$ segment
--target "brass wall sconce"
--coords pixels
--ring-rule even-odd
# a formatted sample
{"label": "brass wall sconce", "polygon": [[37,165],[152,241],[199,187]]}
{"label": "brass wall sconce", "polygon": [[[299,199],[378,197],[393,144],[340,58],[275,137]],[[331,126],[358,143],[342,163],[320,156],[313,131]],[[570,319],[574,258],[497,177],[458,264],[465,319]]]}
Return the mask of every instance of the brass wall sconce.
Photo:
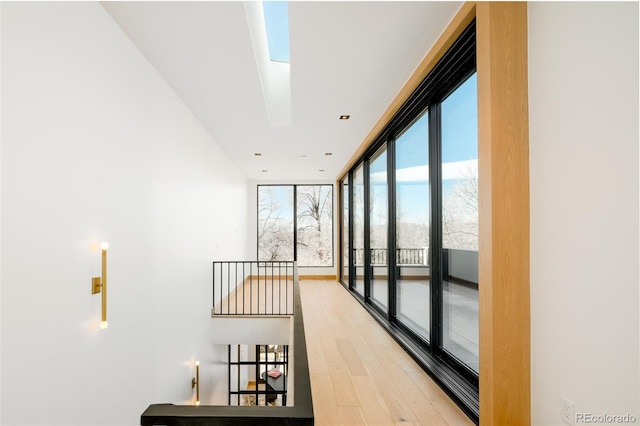
{"label": "brass wall sconce", "polygon": [[98,326],[102,329],[106,329],[108,327],[107,316],[107,251],[109,244],[105,242],[100,244],[101,252],[101,277],[92,277],[92,294],[102,293],[101,304],[101,321]]}
{"label": "brass wall sconce", "polygon": [[199,361],[195,361],[196,373],[196,377],[192,378],[191,384],[192,390],[195,386],[196,390],[196,400],[195,405],[198,406],[200,405],[199,390],[199,365],[200,365]]}

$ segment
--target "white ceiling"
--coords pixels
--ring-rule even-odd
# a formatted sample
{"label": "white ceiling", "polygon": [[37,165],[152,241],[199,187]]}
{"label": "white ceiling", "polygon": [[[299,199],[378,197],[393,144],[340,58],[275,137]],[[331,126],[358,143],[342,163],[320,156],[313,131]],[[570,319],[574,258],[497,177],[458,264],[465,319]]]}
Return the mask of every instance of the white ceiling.
{"label": "white ceiling", "polygon": [[[282,180],[292,182],[314,180],[333,181],[462,4],[456,2],[291,2],[289,7],[290,33],[292,125],[287,127],[270,126],[244,9],[241,2],[151,2],[103,2],[104,7],[249,179],[261,181]],[[341,114],[351,114],[351,120],[339,121]]]}

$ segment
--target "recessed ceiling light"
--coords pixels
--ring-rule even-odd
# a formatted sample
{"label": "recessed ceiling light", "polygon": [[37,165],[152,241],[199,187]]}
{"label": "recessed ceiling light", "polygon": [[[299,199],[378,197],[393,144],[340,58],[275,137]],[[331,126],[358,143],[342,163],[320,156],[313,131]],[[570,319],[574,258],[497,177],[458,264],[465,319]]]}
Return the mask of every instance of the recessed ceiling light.
{"label": "recessed ceiling light", "polygon": [[325,170],[323,169],[319,169],[319,172],[325,172]]}
{"label": "recessed ceiling light", "polygon": [[332,154],[332,152],[325,152],[325,154],[323,155],[327,156],[331,156]]}
{"label": "recessed ceiling light", "polygon": [[261,154],[263,153],[258,152],[257,151],[254,155],[258,157],[263,155]]}
{"label": "recessed ceiling light", "polygon": [[262,171],[263,173],[267,173],[269,171],[267,169],[263,169]]}
{"label": "recessed ceiling light", "polygon": [[307,158],[307,155],[301,155],[300,158],[305,159]]}
{"label": "recessed ceiling light", "polygon": [[342,120],[348,120],[350,117],[350,115],[340,115],[339,119]]}

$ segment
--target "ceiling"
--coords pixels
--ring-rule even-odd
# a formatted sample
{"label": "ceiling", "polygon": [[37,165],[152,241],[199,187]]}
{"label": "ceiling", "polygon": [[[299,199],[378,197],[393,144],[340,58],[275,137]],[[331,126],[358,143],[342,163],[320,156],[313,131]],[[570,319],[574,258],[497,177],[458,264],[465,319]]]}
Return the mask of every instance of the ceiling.
{"label": "ceiling", "polygon": [[[242,171],[248,179],[260,181],[333,181],[399,91],[461,5],[456,2],[292,2],[289,6],[290,36],[291,126],[271,126],[269,120],[244,8],[242,2],[146,2],[103,2],[103,6]],[[343,113],[351,116],[350,120],[338,120]]]}

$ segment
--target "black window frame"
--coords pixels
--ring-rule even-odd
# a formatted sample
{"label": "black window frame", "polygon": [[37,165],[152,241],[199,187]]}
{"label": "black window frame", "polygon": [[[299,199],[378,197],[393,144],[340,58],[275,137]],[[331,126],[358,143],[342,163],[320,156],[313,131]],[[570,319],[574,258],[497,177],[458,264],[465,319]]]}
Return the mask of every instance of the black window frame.
{"label": "black window frame", "polygon": [[272,184],[258,184],[256,187],[256,260],[261,261],[259,257],[260,252],[259,247],[259,223],[260,219],[259,214],[260,192],[260,187],[292,187],[293,191],[293,259],[289,259],[297,262],[297,237],[298,233],[297,222],[297,187],[316,186],[325,186],[330,187],[331,209],[331,265],[302,265],[298,263],[298,268],[334,268],[336,264],[335,233],[335,211],[336,205],[334,195],[334,185],[327,183],[316,183],[284,184],[274,183]]}
{"label": "black window frame", "polygon": [[[475,20],[473,20],[377,136],[340,182],[349,181],[348,218],[342,217],[343,221],[348,221],[349,263],[349,281],[345,282],[343,274],[339,275],[344,286],[351,290],[352,294],[391,334],[442,387],[473,421],[479,422],[479,374],[459,361],[442,347],[443,331],[441,326],[443,302],[442,277],[442,231],[440,226],[432,226],[442,215],[441,198],[441,103],[476,72],[476,59]],[[396,199],[395,174],[396,139],[427,111],[429,115],[429,170],[431,209],[429,232],[430,236],[432,275],[430,315],[431,320],[429,342],[423,339],[396,318],[396,256],[388,256],[389,278],[389,294],[388,313],[378,309],[369,299],[370,279],[366,272],[370,264],[366,259],[369,248],[365,240],[365,288],[363,297],[354,291],[355,274],[352,256],[353,238],[353,173],[360,165],[364,165],[364,200],[366,214],[369,200],[368,161],[385,143],[387,148],[389,202],[388,247],[389,253],[395,253],[396,231],[395,203]],[[342,244],[344,225],[340,223],[340,257],[344,259]],[[367,215],[365,214],[365,239],[369,231]],[[344,211],[342,203],[339,208]]]}
{"label": "black window frame", "polygon": [[[269,397],[276,398],[281,395],[282,401],[282,406],[287,406],[287,382],[286,378],[289,373],[289,345],[273,345],[255,344],[257,345],[228,344],[227,350],[228,406],[232,406],[232,396],[236,396],[236,406],[244,405],[241,400],[241,397],[249,395],[255,396],[255,406],[259,406],[259,396],[264,395],[266,407]],[[267,384],[267,378],[261,378],[260,367],[264,367],[265,373],[269,371],[269,366],[280,369],[285,378],[282,390],[272,389]],[[240,370],[241,366],[253,367],[256,387],[252,390],[242,390]],[[274,361],[268,361],[268,352],[269,346],[283,346],[283,360]],[[254,346],[254,360],[244,359],[240,356],[241,346]],[[235,386],[232,386],[232,367],[237,367],[237,372]],[[232,345],[237,349],[236,360],[232,362]],[[261,349],[264,349],[266,355],[264,361],[260,360]],[[265,389],[259,389],[258,384],[265,384]]]}

